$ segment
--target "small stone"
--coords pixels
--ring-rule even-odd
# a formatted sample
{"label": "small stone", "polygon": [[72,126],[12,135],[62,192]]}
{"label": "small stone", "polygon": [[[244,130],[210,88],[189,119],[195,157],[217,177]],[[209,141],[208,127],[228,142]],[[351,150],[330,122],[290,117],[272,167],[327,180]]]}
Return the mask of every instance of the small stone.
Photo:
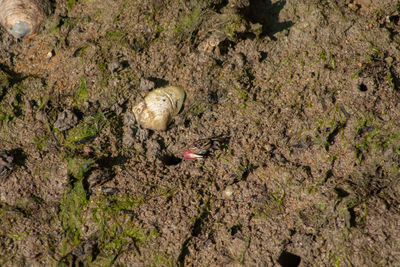
{"label": "small stone", "polygon": [[149,138],[150,136],[150,130],[141,128],[138,128],[135,135],[136,139],[137,139],[141,142],[143,142]]}
{"label": "small stone", "polygon": [[160,144],[156,141],[158,140],[149,140],[146,144],[146,154],[147,158],[151,160],[155,160],[160,155],[161,149]]}
{"label": "small stone", "polygon": [[92,189],[97,186],[102,185],[112,179],[112,173],[110,170],[106,169],[96,169],[92,171],[91,172],[87,178],[87,182],[89,186],[90,189]]}
{"label": "small stone", "polygon": [[54,128],[55,128],[61,131],[65,131],[73,127],[78,123],[78,119],[76,115],[70,110],[65,110],[59,114],[57,119],[55,123],[54,124]]}
{"label": "small stone", "polygon": [[394,60],[393,57],[387,57],[386,56],[385,61],[388,65],[391,65],[392,64]]}
{"label": "small stone", "polygon": [[348,6],[351,10],[356,11],[358,8],[359,7],[355,4],[352,3],[348,4]]}
{"label": "small stone", "polygon": [[14,164],[13,163],[14,159],[7,151],[3,150],[1,151],[0,152],[0,178],[2,178],[8,176],[11,172],[13,168]]}
{"label": "small stone", "polygon": [[121,70],[122,70],[122,68],[121,64],[117,61],[112,61],[114,62],[109,63],[107,67],[108,67],[108,70],[112,73],[117,72]]}
{"label": "small stone", "polygon": [[53,49],[52,51],[49,51],[46,56],[47,59],[49,59],[53,57],[54,55]]}
{"label": "small stone", "polygon": [[135,124],[136,120],[134,115],[133,112],[130,111],[126,112],[123,116],[123,122],[124,126],[132,128],[136,125]]}
{"label": "small stone", "polygon": [[46,113],[43,111],[41,110],[35,113],[35,119],[42,122],[45,122],[47,119]]}
{"label": "small stone", "polygon": [[242,53],[237,53],[234,57],[236,64],[239,68],[242,68],[244,66],[246,59],[244,54]]}
{"label": "small stone", "polygon": [[274,148],[274,146],[270,144],[266,144],[265,143],[264,148],[267,152],[271,152]]}
{"label": "small stone", "polygon": [[114,104],[111,108],[112,112],[113,110],[117,116],[118,116],[122,113],[123,109],[117,102],[116,104]]}
{"label": "small stone", "polygon": [[224,196],[229,198],[230,197],[233,195],[234,191],[232,186],[228,185],[223,192]]}
{"label": "small stone", "polygon": [[133,129],[132,129],[128,127],[124,127],[123,132],[122,140],[123,146],[127,147],[131,147],[134,143],[134,133]]}
{"label": "small stone", "polygon": [[94,152],[93,148],[90,146],[87,145],[83,147],[83,151],[86,155],[90,155],[89,154]]}
{"label": "small stone", "polygon": [[124,146],[127,147],[131,147],[134,143],[134,136],[136,131],[135,124],[136,121],[133,112],[127,111],[123,116],[123,134],[122,141]]}
{"label": "small stone", "polygon": [[102,187],[101,189],[104,195],[109,196],[114,194],[118,192],[119,191],[118,188],[108,187]]}
{"label": "small stone", "polygon": [[142,78],[140,82],[140,89],[144,91],[149,91],[155,88],[155,84],[154,82],[147,79]]}

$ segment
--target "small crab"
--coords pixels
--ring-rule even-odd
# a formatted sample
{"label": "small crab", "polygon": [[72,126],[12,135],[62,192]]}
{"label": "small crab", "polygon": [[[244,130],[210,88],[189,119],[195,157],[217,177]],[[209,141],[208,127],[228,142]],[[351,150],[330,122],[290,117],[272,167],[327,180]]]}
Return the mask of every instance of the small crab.
{"label": "small crab", "polygon": [[184,151],[184,158],[188,160],[199,159],[201,159],[208,156],[212,154],[212,152],[216,149],[220,149],[222,145],[226,143],[229,139],[229,137],[227,136],[216,136],[214,137],[200,139],[194,142],[192,146]]}
{"label": "small crab", "polygon": [[199,51],[203,52],[204,53],[211,54],[214,50],[218,50],[218,47],[220,44],[221,43],[229,37],[224,33],[219,31],[214,31],[216,32],[212,32],[205,40],[200,43],[198,47]]}

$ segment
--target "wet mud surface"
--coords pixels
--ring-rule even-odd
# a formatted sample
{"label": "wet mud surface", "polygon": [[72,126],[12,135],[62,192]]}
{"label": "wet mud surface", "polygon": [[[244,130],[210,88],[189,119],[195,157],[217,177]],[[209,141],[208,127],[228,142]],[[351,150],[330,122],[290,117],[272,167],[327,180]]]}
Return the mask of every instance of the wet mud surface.
{"label": "wet mud surface", "polygon": [[[266,266],[395,266],[400,260],[400,90],[400,4],[396,1],[304,1],[218,0],[196,1],[79,1],[71,0],[54,2],[52,14],[34,38],[17,40],[2,29],[0,35],[0,265],[5,266]],[[165,132],[140,128],[131,109],[152,90],[167,85],[181,86],[187,92],[184,106]],[[222,135],[225,139],[205,159],[185,160],[182,153],[198,140]]]}

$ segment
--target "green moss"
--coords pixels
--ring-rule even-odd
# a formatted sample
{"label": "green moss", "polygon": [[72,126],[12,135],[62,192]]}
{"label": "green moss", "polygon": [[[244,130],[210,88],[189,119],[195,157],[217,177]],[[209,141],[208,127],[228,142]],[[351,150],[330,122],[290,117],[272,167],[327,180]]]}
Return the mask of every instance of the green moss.
{"label": "green moss", "polygon": [[73,149],[79,148],[81,144],[86,143],[87,141],[96,137],[104,126],[106,122],[106,118],[104,117],[103,113],[99,112],[93,116],[88,117],[80,123],[75,127],[68,131],[66,137],[66,144],[68,148]]}
{"label": "green moss", "polygon": [[67,8],[68,12],[71,12],[73,7],[74,7],[77,2],[77,0],[67,0]]}
{"label": "green moss", "polygon": [[0,119],[1,125],[4,125],[10,122],[14,117],[12,114],[9,114],[0,112]]}
{"label": "green moss", "polygon": [[326,51],[325,49],[322,49],[320,53],[320,59],[325,62],[327,60]]}
{"label": "green moss", "polygon": [[60,202],[59,209],[59,217],[64,233],[64,238],[62,242],[61,254],[65,255],[69,253],[73,247],[79,244],[81,240],[82,230],[84,224],[83,211],[89,203],[83,183],[84,174],[90,170],[93,161],[80,158],[68,158],[68,172],[72,180],[70,189],[66,192]]}
{"label": "green moss", "polygon": [[325,203],[319,203],[318,205],[317,203],[317,208],[321,211],[325,211],[327,207],[327,204]]}
{"label": "green moss", "polygon": [[109,196],[100,195],[89,200],[87,192],[85,188],[85,177],[87,172],[91,170],[94,161],[89,159],[76,157],[72,158],[67,158],[68,164],[68,173],[71,179],[70,189],[66,191],[64,196],[60,202],[59,211],[59,218],[64,234],[61,247],[56,250],[63,258],[71,253],[77,246],[81,246],[83,242],[87,242],[83,235],[83,228],[87,225],[91,225],[95,230],[95,234],[90,237],[96,239],[96,246],[98,251],[94,259],[90,254],[84,261],[85,264],[93,264],[103,266],[111,266],[120,254],[137,250],[137,255],[140,256],[139,248],[144,245],[152,238],[158,236],[158,232],[154,229],[147,229],[137,226],[134,220],[134,210],[143,203],[144,197],[140,195],[138,196],[127,195],[121,196],[117,195]]}
{"label": "green moss", "polygon": [[91,169],[92,164],[94,163],[93,160],[89,159],[77,158],[67,158],[68,164],[68,172],[75,178],[79,180],[83,178],[84,174]]}
{"label": "green moss", "polygon": [[183,17],[183,18],[177,26],[175,26],[174,31],[175,36],[179,36],[182,37],[186,36],[191,35],[193,31],[195,31],[198,26],[199,26],[200,20],[202,16],[203,10],[202,12],[202,7],[201,5],[197,5],[196,7]]}
{"label": "green moss", "polygon": [[238,95],[243,101],[247,101],[248,97],[248,92],[246,90],[240,89],[235,88],[235,91]]}
{"label": "green moss", "polygon": [[48,135],[43,135],[41,136],[36,136],[31,139],[31,142],[36,145],[36,148],[41,151],[45,150],[47,146],[49,141],[50,141],[50,136]]}
{"label": "green moss", "polygon": [[393,75],[392,71],[390,70],[389,70],[387,75],[387,79],[386,79],[390,87],[393,91],[397,90]]}
{"label": "green moss", "polygon": [[117,29],[115,30],[111,30],[107,32],[102,42],[101,43],[101,47],[104,54],[108,53],[112,47],[118,46],[126,48],[130,48],[126,38],[125,39],[126,33],[121,30]]}
{"label": "green moss", "polygon": [[358,124],[355,129],[355,134],[359,136],[354,144],[354,153],[356,158],[359,163],[365,159],[367,155],[372,154],[372,156],[380,155],[384,149],[391,149],[394,153],[400,144],[400,130],[397,126],[390,123],[386,123],[382,125],[380,122],[375,120],[375,114],[367,114],[359,120]]}
{"label": "green moss", "polygon": [[106,64],[103,62],[102,61],[98,61],[97,64],[99,71],[104,74],[107,70]]}
{"label": "green moss", "polygon": [[[343,128],[345,127],[347,119],[341,110],[340,106],[336,105],[323,114],[320,115],[315,118],[314,121],[316,124],[315,130],[315,134],[314,138],[319,144],[323,145],[326,150],[328,150],[330,145],[332,145],[336,136],[342,137],[342,142],[344,145],[346,141],[343,134]],[[342,89],[335,89],[332,93],[336,91],[340,91]]]}
{"label": "green moss", "polygon": [[189,112],[195,116],[199,116],[205,112],[209,107],[210,106],[205,103],[199,102],[195,102],[189,109]]}
{"label": "green moss", "polygon": [[149,262],[149,266],[155,267],[162,266],[173,267],[177,266],[177,265],[176,261],[165,256],[160,252],[159,251],[155,251],[150,263]]}
{"label": "green moss", "polygon": [[67,8],[68,12],[71,12],[73,7],[76,3],[76,0],[67,0]]}
{"label": "green moss", "polygon": [[289,63],[290,61],[290,57],[287,57],[287,58],[281,61],[281,65],[285,65]]}
{"label": "green moss", "polygon": [[10,83],[10,76],[4,72],[0,71],[0,86],[5,87],[9,87]]}
{"label": "green moss", "polygon": [[126,195],[124,196],[114,196],[108,197],[100,196],[95,201],[95,207],[92,212],[94,220],[98,228],[98,247],[100,252],[96,262],[107,265],[107,266],[113,264],[118,254],[122,253],[126,250],[136,250],[139,256],[139,248],[147,243],[151,238],[158,236],[158,232],[154,229],[145,229],[137,226],[132,218],[133,218],[134,211],[138,206],[142,204],[144,200],[143,196],[136,196]]}
{"label": "green moss", "polygon": [[85,45],[87,46],[84,46],[76,50],[77,51],[73,53],[77,56],[84,56],[89,47],[90,46]]}
{"label": "green moss", "polygon": [[37,103],[37,111],[43,110],[44,108],[47,104],[50,98],[49,94],[44,96],[42,98],[42,96],[38,98]]}
{"label": "green moss", "polygon": [[73,98],[74,98],[74,101],[75,105],[79,105],[86,101],[88,101],[90,96],[86,80],[83,76],[81,79],[81,80],[79,88],[76,91]]}
{"label": "green moss", "polygon": [[[229,22],[223,24],[224,26],[224,31],[229,37],[234,38],[238,32],[244,32],[246,29],[246,22],[239,14],[233,13],[235,14],[228,14],[224,15],[227,16],[220,19],[224,19]],[[257,32],[262,31],[262,27],[255,27],[255,31]]]}
{"label": "green moss", "polygon": [[334,70],[336,69],[336,61],[334,56],[332,55],[330,56],[331,62],[331,69]]}
{"label": "green moss", "polygon": [[[16,118],[20,117],[23,113],[24,100],[23,102],[25,88],[20,84],[16,84],[7,88],[7,93],[2,96],[0,95],[1,104],[0,105],[0,125],[4,125],[12,121]],[[5,84],[8,84],[8,81],[4,81]]]}
{"label": "green moss", "polygon": [[108,31],[106,34],[106,38],[110,41],[115,41],[119,42],[124,38],[125,34],[120,30],[117,30],[113,31]]}

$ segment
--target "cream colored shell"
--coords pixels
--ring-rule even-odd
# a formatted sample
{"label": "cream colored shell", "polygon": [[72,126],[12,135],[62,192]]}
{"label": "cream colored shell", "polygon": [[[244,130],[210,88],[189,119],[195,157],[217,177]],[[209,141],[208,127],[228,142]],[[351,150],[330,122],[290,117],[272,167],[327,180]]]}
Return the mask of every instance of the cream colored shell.
{"label": "cream colored shell", "polygon": [[154,130],[166,130],[170,121],[178,114],[183,104],[185,97],[185,92],[182,88],[174,86],[166,86],[168,87],[159,88],[152,91],[145,97],[143,101],[134,106],[132,110],[138,122],[142,127]]}
{"label": "cream colored shell", "polygon": [[32,35],[38,32],[39,27],[46,15],[50,9],[50,3],[46,0],[0,0],[0,22],[5,29],[16,38],[20,38]]}

